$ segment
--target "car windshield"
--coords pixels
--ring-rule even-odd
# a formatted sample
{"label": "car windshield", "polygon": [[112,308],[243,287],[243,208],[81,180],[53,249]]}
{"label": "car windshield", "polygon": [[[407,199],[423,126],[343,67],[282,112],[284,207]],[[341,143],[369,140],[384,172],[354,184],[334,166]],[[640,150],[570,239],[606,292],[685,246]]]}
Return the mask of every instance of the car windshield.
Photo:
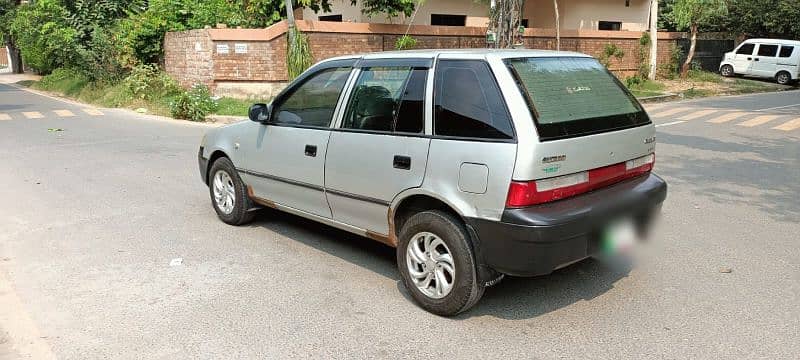
{"label": "car windshield", "polygon": [[605,67],[592,58],[572,57],[550,57],[546,58],[530,58],[508,59],[507,63],[516,79],[521,91],[525,96],[536,123],[540,138],[544,140],[578,136],[615,130],[649,123],[649,119],[640,106]]}

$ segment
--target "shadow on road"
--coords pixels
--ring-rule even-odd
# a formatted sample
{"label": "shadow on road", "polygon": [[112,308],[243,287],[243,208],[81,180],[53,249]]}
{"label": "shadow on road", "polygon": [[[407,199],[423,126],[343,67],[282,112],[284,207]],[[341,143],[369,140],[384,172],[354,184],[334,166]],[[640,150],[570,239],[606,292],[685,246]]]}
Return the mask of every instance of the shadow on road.
{"label": "shadow on road", "polygon": [[[559,270],[548,276],[533,278],[518,278],[508,277],[497,285],[487,289],[482,300],[472,309],[460,315],[455,319],[465,319],[476,316],[492,316],[505,319],[529,319],[565,307],[577,302],[592,299],[613,288],[614,283],[627,276],[631,269],[630,265],[590,259]],[[400,276],[396,268],[395,249],[372,240],[327,226],[307,219],[270,209],[264,209],[252,225],[267,229],[395,281],[400,295],[404,296],[409,302],[413,301],[400,280]]]}
{"label": "shadow on road", "polygon": [[[691,190],[699,196],[705,196],[720,204],[754,206],[779,221],[797,221],[800,217],[800,151],[800,144],[796,139],[788,138],[775,139],[751,136],[740,136],[742,140],[737,142],[725,141],[698,136],[672,134],[661,131],[658,136],[661,144],[677,145],[689,148],[691,153],[678,155],[681,159],[662,161],[657,165],[658,172],[668,176],[671,186],[682,186]],[[736,155],[724,156],[692,151],[710,151]]]}

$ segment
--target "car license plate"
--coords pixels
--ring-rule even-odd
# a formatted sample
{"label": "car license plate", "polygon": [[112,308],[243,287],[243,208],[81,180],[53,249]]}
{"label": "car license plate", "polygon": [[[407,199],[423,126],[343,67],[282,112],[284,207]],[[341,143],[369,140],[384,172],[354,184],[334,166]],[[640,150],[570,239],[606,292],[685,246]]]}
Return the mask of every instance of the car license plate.
{"label": "car license plate", "polygon": [[638,238],[633,220],[628,218],[613,222],[607,227],[603,233],[601,241],[601,246],[604,253],[609,254],[613,254],[630,251],[632,249]]}

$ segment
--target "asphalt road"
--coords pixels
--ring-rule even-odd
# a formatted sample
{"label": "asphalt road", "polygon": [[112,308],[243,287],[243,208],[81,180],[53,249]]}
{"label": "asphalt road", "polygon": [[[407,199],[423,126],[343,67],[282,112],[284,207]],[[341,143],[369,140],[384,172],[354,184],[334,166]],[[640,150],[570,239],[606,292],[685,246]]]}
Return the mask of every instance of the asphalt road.
{"label": "asphalt road", "polygon": [[0,358],[280,358],[284,357],[387,358],[785,358],[800,358],[800,120],[800,91],[654,105],[650,111],[659,126],[656,171],[671,184],[660,226],[638,261],[589,260],[536,279],[509,278],[487,291],[482,301],[469,312],[451,320],[430,315],[414,305],[401,285],[391,248],[295,217],[266,211],[250,226],[230,227],[217,220],[197,171],[196,150],[207,125],[161,120],[112,109],[91,110],[0,85]]}

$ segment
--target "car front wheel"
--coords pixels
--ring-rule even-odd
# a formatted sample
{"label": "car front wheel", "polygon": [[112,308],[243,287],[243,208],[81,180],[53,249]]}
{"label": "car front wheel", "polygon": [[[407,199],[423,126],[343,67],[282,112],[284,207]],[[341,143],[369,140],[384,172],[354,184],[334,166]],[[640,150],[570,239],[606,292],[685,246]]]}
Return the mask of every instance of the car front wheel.
{"label": "car front wheel", "polygon": [[734,75],[734,70],[732,66],[730,65],[725,65],[720,68],[720,74],[725,77],[730,77]]}
{"label": "car front wheel", "polygon": [[454,216],[446,212],[435,210],[417,213],[407,220],[400,231],[397,253],[397,263],[404,284],[416,302],[427,311],[442,316],[453,316],[470,308],[480,299],[484,291],[484,286],[478,282],[475,257],[468,234],[462,222]]}
{"label": "car front wheel", "polygon": [[251,206],[251,201],[247,195],[246,188],[234,166],[228,158],[223,157],[216,160],[212,165],[209,175],[209,190],[213,206],[218,216],[223,222],[233,225],[241,225],[251,221],[254,215],[250,210]]}

